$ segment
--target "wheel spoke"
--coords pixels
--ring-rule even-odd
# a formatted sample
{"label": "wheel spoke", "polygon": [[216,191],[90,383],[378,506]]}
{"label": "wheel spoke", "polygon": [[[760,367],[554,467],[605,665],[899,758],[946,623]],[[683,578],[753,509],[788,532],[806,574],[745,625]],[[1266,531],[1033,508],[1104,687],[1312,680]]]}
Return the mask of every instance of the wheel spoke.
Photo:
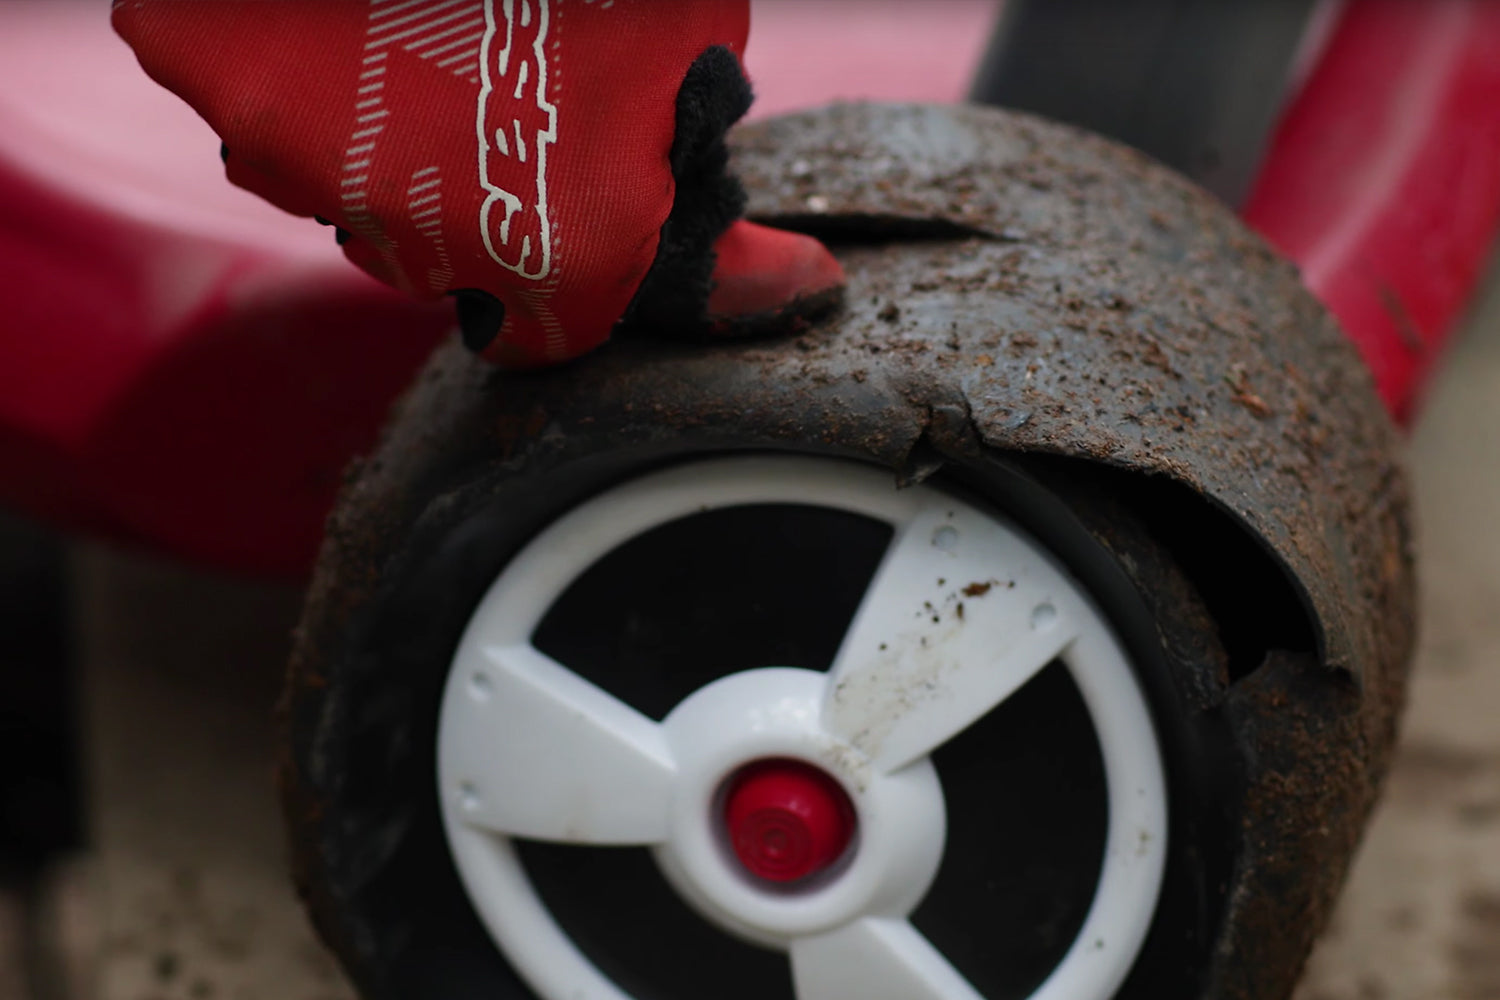
{"label": "wheel spoke", "polygon": [[1077,635],[1068,583],[1025,543],[988,516],[965,505],[937,497],[901,528],[864,598],[832,668],[822,711],[823,726],[864,752],[882,772],[890,772],[925,755],[988,712],[1054,659]]}
{"label": "wheel spoke", "polygon": [[665,839],[676,766],[659,725],[528,645],[489,648],[459,659],[448,691],[440,755],[443,796],[464,822],[502,834],[553,841],[595,844],[650,844]]}
{"label": "wheel spoke", "polygon": [[861,1000],[984,1000],[965,978],[907,921],[898,919],[866,917],[830,933],[796,940],[790,948],[796,1000],[848,1000],[857,996]]}

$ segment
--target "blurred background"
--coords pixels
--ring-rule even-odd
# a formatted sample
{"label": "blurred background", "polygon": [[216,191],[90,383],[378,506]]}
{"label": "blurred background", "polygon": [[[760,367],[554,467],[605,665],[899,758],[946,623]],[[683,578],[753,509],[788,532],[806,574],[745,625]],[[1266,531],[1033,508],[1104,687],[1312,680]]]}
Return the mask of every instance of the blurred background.
{"label": "blurred background", "polygon": [[[26,1000],[333,1000],[350,994],[306,926],[287,879],[272,777],[271,712],[317,522],[305,513],[329,502],[341,457],[367,445],[386,403],[447,326],[444,317],[381,296],[345,264],[326,230],[282,215],[223,182],[214,135],[185,107],[147,81],[109,28],[103,2],[5,0],[0,14],[0,318],[19,363],[0,357],[0,444],[24,457],[0,529],[0,999]],[[1311,963],[1298,1000],[1500,1000],[1500,495],[1500,274],[1466,308],[1453,348],[1423,399],[1412,387],[1410,454],[1421,524],[1421,643],[1401,754],[1333,925]],[[846,98],[954,101],[969,93],[1002,10],[985,0],[757,0],[747,65],[759,93],[755,116]],[[250,366],[266,343],[302,344],[295,323],[251,322],[265,296],[294,303],[313,295],[340,316],[363,309],[352,343],[287,349],[288,364],[270,371]],[[1258,68],[1294,86],[1343,4],[1289,4],[1317,26],[1284,64]],[[1252,172],[1189,151],[1180,165],[1229,199],[1247,198]],[[60,390],[27,372],[65,350],[68,390],[98,401],[89,408],[51,407]],[[344,367],[360,337],[395,342],[387,361],[363,360],[359,380]],[[1234,111],[1255,136],[1275,126],[1274,100]],[[300,442],[297,430],[314,416],[350,429],[330,442]],[[108,292],[114,279],[141,288],[126,316]],[[203,291],[230,273],[249,276],[207,306]],[[1171,3],[1142,4],[1133,24],[1147,24]],[[332,313],[304,308],[301,321],[321,330]],[[6,435],[67,442],[56,454]],[[183,406],[215,433],[182,425]],[[102,340],[124,346],[102,353],[82,347]],[[101,237],[101,217],[126,235]]]}

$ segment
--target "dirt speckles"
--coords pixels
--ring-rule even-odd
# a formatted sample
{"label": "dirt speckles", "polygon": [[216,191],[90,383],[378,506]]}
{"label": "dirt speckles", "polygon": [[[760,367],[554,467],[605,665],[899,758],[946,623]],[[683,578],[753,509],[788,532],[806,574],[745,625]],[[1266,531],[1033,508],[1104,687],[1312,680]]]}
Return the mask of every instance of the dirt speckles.
{"label": "dirt speckles", "polygon": [[1261,420],[1272,416],[1274,412],[1269,404],[1250,387],[1247,374],[1242,366],[1234,366],[1223,378],[1232,391],[1231,399]]}
{"label": "dirt speckles", "polygon": [[850,745],[863,754],[875,757],[900,721],[920,708],[923,704],[945,696],[944,675],[958,666],[947,656],[946,641],[961,624],[956,622],[945,628],[929,628],[901,633],[883,646],[877,663],[840,681],[833,689],[830,708],[834,716],[859,721],[859,729],[848,736]]}
{"label": "dirt speckles", "polygon": [[1018,356],[1031,353],[1039,347],[1040,343],[1037,337],[1026,331],[1017,331],[1009,337],[1007,346]]}

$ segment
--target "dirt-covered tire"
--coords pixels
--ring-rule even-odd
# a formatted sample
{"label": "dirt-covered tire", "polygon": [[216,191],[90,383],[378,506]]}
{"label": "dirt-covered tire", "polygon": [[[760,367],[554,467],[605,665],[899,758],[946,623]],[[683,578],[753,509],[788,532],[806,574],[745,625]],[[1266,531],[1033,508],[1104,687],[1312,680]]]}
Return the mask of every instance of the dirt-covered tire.
{"label": "dirt-covered tire", "polygon": [[[351,503],[337,525],[340,559],[326,561],[307,611],[286,707],[291,726],[286,775],[302,881],[316,921],[366,996],[383,998],[533,997],[529,986],[549,973],[524,957],[525,978],[503,956],[496,937],[518,952],[532,938],[498,933],[484,874],[455,868],[451,839],[456,791],[438,783],[444,695],[475,611],[498,577],[533,540],[569,514],[601,492],[672,477],[679,491],[703,478],[705,499],[654,531],[672,566],[629,542],[585,564],[534,632],[532,643],[648,717],[659,719],[687,695],[729,673],[773,666],[825,669],[890,539],[872,520],[767,493],[778,506],[746,506],[717,481],[726,468],[793,483],[787,469],[881,484],[893,499],[922,491],[993,515],[1036,544],[1099,613],[1128,656],[1127,684],[1142,692],[1164,765],[1166,827],[1136,831],[1139,857],[1161,852],[1160,901],[1105,924],[1110,934],[1075,942],[1101,880],[1110,807],[1100,752],[1077,683],[1054,664],[934,756],[947,801],[946,853],[912,921],[986,999],[1034,997],[1061,965],[1112,953],[1121,974],[1077,972],[1092,998],[1194,994],[1206,969],[1228,878],[1239,783],[1223,722],[1190,694],[1221,684],[1227,660],[1204,604],[1166,550],[1128,509],[1110,498],[1112,477],[1065,463],[992,459],[902,492],[891,473],[839,459],[756,455],[603,456],[536,476],[499,477],[481,463],[399,503],[423,516],[396,534]],[[647,852],[522,843],[519,866],[561,929],[597,971],[635,1000],[699,996],[792,997],[787,958],[715,927],[683,903]],[[935,620],[966,604],[970,629],[990,584],[1008,572],[999,566],[975,579],[934,580]],[[381,567],[351,587],[349,566]],[[714,639],[731,647],[704,657]]]}
{"label": "dirt-covered tire", "polygon": [[[736,838],[740,785],[714,785],[677,732],[731,683],[757,705],[781,682],[790,704],[828,687],[827,657],[767,644],[804,619],[838,635],[845,612],[796,588],[825,581],[813,568],[859,561],[832,555],[756,577],[700,562],[717,544],[678,545],[700,561],[665,613],[715,623],[718,609],[782,602],[772,619],[740,621],[755,657],[698,656],[686,684],[645,691],[651,656],[591,675],[587,661],[613,640],[489,668],[471,656],[522,567],[564,567],[586,594],[626,532],[586,552],[545,532],[557,524],[612,524],[610,492],[674,474],[696,482],[690,462],[805,457],[884,477],[853,509],[880,520],[886,504],[945,490],[1040,553],[1029,564],[1063,573],[1124,651],[1119,671],[1144,700],[1165,770],[1166,837],[1144,824],[1144,854],[1165,860],[1159,905],[1087,945],[1134,959],[1119,995],[1284,1000],[1329,912],[1388,764],[1412,648],[1414,594],[1409,516],[1396,436],[1358,356],[1294,271],[1217,202],[1138,154],[1074,130],[987,108],[849,105],[757,123],[738,134],[735,157],[757,219],[809,230],[832,242],[849,279],[841,314],[779,342],[693,346],[624,338],[567,369],[503,376],[455,348],[440,350],[391,423],[385,443],[350,480],[330,527],[295,649],[285,711],[286,803],[301,883],[324,935],[370,998],[526,996],[506,948],[551,998],[548,969],[596,970],[583,996],[728,994],[760,956],[782,977],[800,938],[843,934],[827,915],[769,925],[759,905],[684,844],[712,842],[706,811]],[[919,778],[917,817],[944,814],[948,833],[907,838],[906,872],[935,864],[910,845],[944,842],[935,882],[869,883],[890,890],[850,939],[842,967],[816,948],[811,968],[888,969],[892,953],[965,995],[950,964],[988,995],[1033,997],[1080,925],[1040,919],[1093,862],[1053,854],[1079,838],[1046,835],[1083,771],[1043,788],[1055,806],[1010,810],[1023,821],[974,849],[956,777]],[[861,754],[884,787],[897,769],[863,730],[842,729],[808,706],[805,739],[842,738],[844,764],[813,760],[853,804],[851,881],[885,830],[859,784]],[[622,761],[693,762],[698,841],[659,828],[661,778],[587,784],[608,768],[560,764],[599,745],[623,747]],[[1048,874],[1041,884],[975,871],[947,937],[921,911],[947,900],[947,857]],[[663,589],[639,568],[594,591],[586,636]],[[547,741],[567,690],[636,740]],[[454,836],[478,824],[554,842],[668,843],[648,851],[525,846],[509,867],[472,861],[510,851],[508,838]],[[764,540],[742,525],[719,534],[754,557],[853,543],[834,529],[793,532],[798,545]],[[445,739],[445,712],[484,700],[505,724],[458,729],[502,734],[492,746]],[[502,638],[535,647],[567,581],[552,579]],[[552,792],[628,824],[559,823]],[[1039,741],[1061,738],[1064,699],[1025,714]],[[919,609],[951,627],[957,596],[919,596]],[[994,975],[964,955],[1014,947]],[[535,897],[519,937],[503,901]],[[904,752],[954,768],[908,732]],[[798,973],[816,999],[839,981]],[[943,670],[906,695],[946,691]],[[897,707],[873,732],[899,729],[907,709]],[[980,567],[963,586],[1011,579]],[[806,760],[805,742],[776,753]],[[843,808],[829,791],[823,816]]]}

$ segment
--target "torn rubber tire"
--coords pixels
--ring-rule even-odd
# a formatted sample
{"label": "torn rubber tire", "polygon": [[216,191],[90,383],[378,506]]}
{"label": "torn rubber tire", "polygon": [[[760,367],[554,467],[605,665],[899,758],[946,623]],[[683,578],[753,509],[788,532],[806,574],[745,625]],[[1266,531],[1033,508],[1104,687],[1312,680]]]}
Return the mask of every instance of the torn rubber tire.
{"label": "torn rubber tire", "polygon": [[[1284,997],[1330,905],[1387,763],[1409,653],[1412,591],[1405,496],[1391,429],[1352,350],[1286,266],[1210,199],[1128,150],[1026,117],[973,109],[844,108],[771,122],[741,133],[739,155],[756,215],[836,238],[851,285],[845,314],[782,344],[695,347],[623,342],[568,370],[506,378],[450,348],[440,352],[401,409],[381,450],[354,475],[333,520],[299,635],[285,710],[286,797],[300,880],[321,930],[369,997],[528,995],[452,866],[437,779],[441,696],[476,608],[526,545],[595,496],[700,459],[789,454],[888,470],[889,482],[948,492],[1014,523],[1080,583],[1127,648],[1163,750],[1171,815],[1162,901],[1119,995]],[[629,912],[581,904],[574,863],[539,850],[520,862],[581,942],[591,913],[628,937]],[[667,885],[650,856],[630,873],[601,874],[598,885]],[[1037,980],[985,983],[987,997],[1036,995]],[[663,725],[713,677],[662,697]],[[592,944],[589,959],[611,981],[639,985]],[[661,588],[605,585],[623,607]],[[791,662],[717,663],[732,675]],[[684,975],[703,949],[681,947]],[[838,540],[833,529],[798,535]],[[646,693],[610,692],[632,704]]]}
{"label": "torn rubber tire", "polygon": [[[934,998],[1044,996],[1044,983],[1086,997],[1157,995],[1193,989],[1206,967],[1230,859],[1224,847],[1240,790],[1223,724],[1184,703],[1178,692],[1227,668],[1213,625],[1192,587],[1129,513],[1096,485],[1052,469],[1051,489],[1017,463],[994,461],[899,490],[891,473],[837,459],[782,455],[599,456],[607,471],[576,466],[431,496],[421,506],[448,509],[438,533],[410,536],[399,574],[386,577],[337,662],[323,662],[291,687],[291,718],[319,720],[315,744],[293,745],[296,794],[318,802],[317,838],[301,843],[317,922],[370,998],[476,996],[559,999],[591,985],[592,977],[636,998],[714,996],[817,1000],[858,990],[861,963],[820,954],[817,933],[886,912],[875,902],[842,911],[827,899],[860,872],[889,823],[864,766],[803,755],[847,784],[860,811],[859,842],[846,869],[798,895],[782,885],[715,886],[713,871],[695,880],[688,848],[627,849],[654,842],[637,810],[653,779],[619,766],[628,746],[587,761],[592,737],[615,722],[649,732],[703,710],[720,736],[736,725],[722,709],[694,709],[728,683],[738,706],[795,699],[805,682],[831,691],[864,683],[879,716],[912,696],[855,651],[834,662],[841,644],[906,643],[921,656],[965,658],[991,678],[1008,668],[975,657],[1037,628],[1113,636],[1118,655],[1070,638],[1055,662],[1050,645],[1022,670],[1028,679],[978,718],[939,721],[942,746],[896,752],[898,783],[928,769],[936,805],[921,798],[901,811],[935,810],[932,835],[900,862],[918,868],[935,860],[903,917],[977,993],[931,980]],[[577,735],[524,692],[541,682],[528,672],[567,665],[560,692],[584,685],[616,703]],[[592,821],[525,800],[507,766],[544,779],[543,798],[593,771]],[[776,755],[749,739],[678,750],[678,770],[692,771],[696,756],[731,754],[737,768]],[[520,659],[487,663],[521,591],[540,612],[510,655]],[[880,754],[859,724],[834,741],[852,756]],[[528,837],[496,837],[471,825],[527,827]],[[530,887],[513,899],[492,884],[517,877]],[[761,895],[792,909],[754,916]],[[921,603],[896,622],[885,606]]]}

